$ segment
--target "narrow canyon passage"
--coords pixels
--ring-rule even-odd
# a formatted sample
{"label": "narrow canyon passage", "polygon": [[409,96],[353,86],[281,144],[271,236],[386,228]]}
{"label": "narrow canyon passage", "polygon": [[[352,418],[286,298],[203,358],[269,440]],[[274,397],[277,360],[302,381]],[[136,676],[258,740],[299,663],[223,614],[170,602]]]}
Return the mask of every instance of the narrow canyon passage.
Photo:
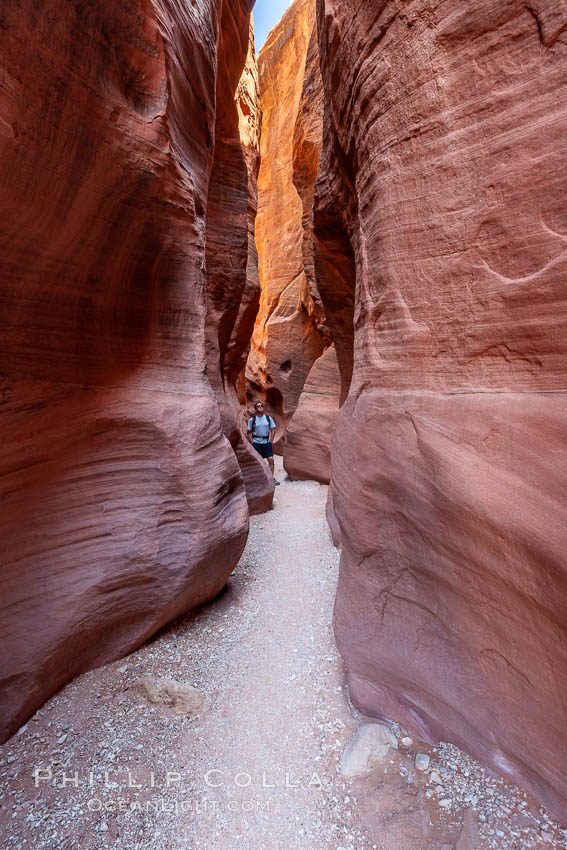
{"label": "narrow canyon passage", "polygon": [[[331,542],[324,511],[327,488],[314,482],[282,481],[275,511],[252,519],[248,546],[224,593],[205,608],[181,618],[132,655],[77,678],[39,710],[25,729],[2,748],[4,772],[2,826],[9,848],[53,849],[57,847],[204,850],[327,848],[335,835],[339,845],[365,847],[358,831],[349,827],[350,807],[345,802],[345,783],[336,772],[336,764],[356,723],[346,697],[343,669],[332,635],[331,620],[339,557]],[[136,680],[150,674],[196,685],[205,697],[202,713],[193,720],[182,719],[167,708],[149,704],[132,688]],[[106,803],[126,799],[187,806],[187,811],[112,813],[89,811],[89,799]],[[43,780],[33,789],[32,774],[35,767],[78,772],[79,786],[57,790]],[[141,790],[123,788],[128,769]],[[182,776],[163,789],[167,770]],[[121,786],[104,788],[104,772]],[[94,787],[88,787],[89,771],[94,771]],[[149,788],[152,770],[157,787]],[[278,457],[278,476],[285,479]]]}
{"label": "narrow canyon passage", "polygon": [[[368,743],[357,750],[349,744],[361,724],[383,730],[383,725],[362,716],[350,705],[343,666],[330,628],[340,553],[332,545],[325,515],[327,487],[312,481],[289,482],[277,457],[276,472],[281,481],[273,511],[252,519],[247,547],[224,592],[208,605],[177,620],[131,655],[78,677],[47,702],[0,751],[0,829],[6,850],[236,850],[471,850],[530,850],[565,847],[565,835],[527,795],[486,771],[454,747],[429,748],[392,723],[395,746],[381,756]],[[204,701],[197,717],[181,716],[159,698],[153,704],[138,686],[148,676],[197,687]],[[418,752],[431,762],[423,773],[415,767]],[[472,818],[472,803],[482,819]]]}
{"label": "narrow canyon passage", "polygon": [[[275,0],[89,0],[19,0],[0,12],[0,302],[0,600],[0,850],[555,850],[567,850],[567,521],[567,300],[565,12],[549,0],[450,4],[441,0],[283,0],[282,18],[256,42],[251,8],[275,10]],[[250,427],[263,454],[274,448],[277,480],[247,436]],[[256,424],[257,402],[275,421]]]}

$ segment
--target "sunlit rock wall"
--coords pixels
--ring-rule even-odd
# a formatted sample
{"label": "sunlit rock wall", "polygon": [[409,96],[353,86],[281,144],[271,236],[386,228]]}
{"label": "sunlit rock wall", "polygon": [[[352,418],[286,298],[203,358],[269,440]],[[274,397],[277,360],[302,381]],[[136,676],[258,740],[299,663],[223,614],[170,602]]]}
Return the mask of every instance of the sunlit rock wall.
{"label": "sunlit rock wall", "polygon": [[313,365],[306,380],[296,409],[287,426],[284,454],[284,468],[291,479],[313,479],[328,484],[331,475],[330,452],[331,428],[338,409],[341,395],[341,382],[336,356],[322,301],[318,289],[315,270],[313,235],[313,209],[314,193],[322,146],[323,90],[319,64],[317,28],[313,27],[307,55],[302,95],[294,132],[294,183],[302,202],[303,211],[302,224],[304,233],[302,246],[304,271],[311,296],[311,318],[318,331],[329,345]]}
{"label": "sunlit rock wall", "polygon": [[[285,425],[294,412],[311,366],[325,347],[324,317],[320,300],[314,297],[306,272],[304,252],[303,202],[294,182],[298,156],[306,160],[299,170],[312,171],[312,185],[315,179],[319,129],[314,121],[296,136],[295,129],[300,111],[305,112],[304,85],[309,47],[312,43],[311,67],[317,59],[316,43],[312,35],[315,22],[315,0],[295,0],[271,34],[259,55],[259,73],[262,116],[261,163],[258,184],[258,214],[256,222],[256,239],[259,256],[259,271],[262,294],[246,373],[249,399],[263,398],[276,421],[276,451],[283,451]],[[310,190],[306,185],[303,195]]]}

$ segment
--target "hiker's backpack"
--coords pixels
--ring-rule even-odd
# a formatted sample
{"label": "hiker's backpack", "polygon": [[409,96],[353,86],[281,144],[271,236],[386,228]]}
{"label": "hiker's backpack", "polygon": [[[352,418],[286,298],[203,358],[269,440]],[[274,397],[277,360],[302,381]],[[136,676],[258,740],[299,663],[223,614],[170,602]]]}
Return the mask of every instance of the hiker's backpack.
{"label": "hiker's backpack", "polygon": [[[257,416],[254,412],[252,419],[253,419],[252,426],[252,435],[254,436],[256,425],[256,420]],[[275,428],[275,422],[269,414],[263,414],[268,420],[268,425],[271,430],[271,428],[270,421],[274,422],[274,426]]]}

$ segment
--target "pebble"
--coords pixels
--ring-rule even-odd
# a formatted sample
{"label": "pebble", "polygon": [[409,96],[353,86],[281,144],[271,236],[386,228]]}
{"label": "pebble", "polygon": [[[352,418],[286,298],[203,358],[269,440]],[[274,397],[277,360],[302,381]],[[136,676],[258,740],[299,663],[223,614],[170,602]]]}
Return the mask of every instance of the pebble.
{"label": "pebble", "polygon": [[415,759],[415,763],[416,769],[423,772],[427,770],[429,766],[430,760],[430,756],[426,754],[422,753],[418,753]]}

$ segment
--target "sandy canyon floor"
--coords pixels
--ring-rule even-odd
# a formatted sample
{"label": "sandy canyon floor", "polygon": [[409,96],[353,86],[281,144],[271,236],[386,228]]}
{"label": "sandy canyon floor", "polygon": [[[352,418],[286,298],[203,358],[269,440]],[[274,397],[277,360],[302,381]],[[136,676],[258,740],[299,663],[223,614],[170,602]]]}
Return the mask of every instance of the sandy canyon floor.
{"label": "sandy canyon floor", "polygon": [[[245,552],[225,591],[209,605],[174,622],[132,655],[79,677],[46,703],[0,751],[0,846],[5,850],[151,850],[355,850],[469,850],[567,847],[567,836],[537,804],[448,744],[433,748],[409,739],[397,725],[390,725],[399,744],[379,762],[370,758],[368,771],[352,780],[342,776],[340,764],[346,747],[356,730],[367,721],[349,703],[343,667],[334,643],[331,622],[339,555],[332,545],[325,518],[326,487],[310,482],[288,482],[278,457],[277,474],[281,481],[273,512],[251,519],[251,532]],[[205,697],[198,717],[176,714],[171,707],[149,702],[135,685],[141,676],[156,676],[195,686]],[[416,769],[416,755],[420,764],[430,761],[425,770]]]}

